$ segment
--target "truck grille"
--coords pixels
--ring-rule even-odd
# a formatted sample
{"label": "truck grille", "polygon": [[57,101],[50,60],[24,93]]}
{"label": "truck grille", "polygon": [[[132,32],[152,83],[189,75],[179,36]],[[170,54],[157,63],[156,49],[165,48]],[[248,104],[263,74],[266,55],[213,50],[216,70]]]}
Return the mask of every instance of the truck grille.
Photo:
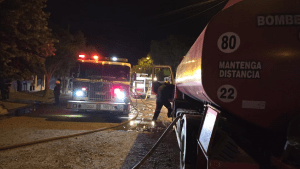
{"label": "truck grille", "polygon": [[89,92],[89,100],[102,101],[110,101],[111,99],[110,85],[102,82],[98,82],[100,83],[90,83]]}

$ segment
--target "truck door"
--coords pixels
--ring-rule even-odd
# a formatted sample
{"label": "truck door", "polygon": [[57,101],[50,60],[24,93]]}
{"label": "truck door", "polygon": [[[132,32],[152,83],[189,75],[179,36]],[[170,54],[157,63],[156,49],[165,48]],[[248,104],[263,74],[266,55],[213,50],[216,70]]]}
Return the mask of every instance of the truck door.
{"label": "truck door", "polygon": [[162,85],[165,81],[168,81],[170,84],[175,85],[174,81],[174,77],[171,66],[165,65],[154,65],[152,71],[152,94],[157,94],[158,87]]}

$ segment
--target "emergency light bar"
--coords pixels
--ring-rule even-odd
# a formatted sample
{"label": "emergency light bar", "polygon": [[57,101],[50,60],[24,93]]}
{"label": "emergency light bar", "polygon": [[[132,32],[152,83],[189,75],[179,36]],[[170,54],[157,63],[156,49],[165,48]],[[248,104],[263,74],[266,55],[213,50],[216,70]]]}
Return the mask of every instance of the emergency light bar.
{"label": "emergency light bar", "polygon": [[96,60],[97,60],[100,58],[96,55],[92,57]]}
{"label": "emergency light bar", "polygon": [[[107,57],[103,58],[98,56],[99,55],[95,55],[90,58],[97,61],[105,61],[120,62],[128,62],[128,59],[124,58],[111,57]],[[82,62],[87,61],[91,60],[89,59],[85,59],[85,55],[79,55],[79,57]]]}
{"label": "emergency light bar", "polygon": [[124,58],[110,57],[105,57],[105,60],[109,61],[120,62],[128,62],[128,59]]}

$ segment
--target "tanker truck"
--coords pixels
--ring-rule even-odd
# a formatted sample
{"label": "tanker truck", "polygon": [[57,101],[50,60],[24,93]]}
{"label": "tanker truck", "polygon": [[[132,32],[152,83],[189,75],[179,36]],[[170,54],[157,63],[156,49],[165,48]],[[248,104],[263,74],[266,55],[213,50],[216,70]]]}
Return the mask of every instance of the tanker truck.
{"label": "tanker truck", "polygon": [[[214,15],[178,66],[176,72],[172,117],[177,120],[174,126],[180,152],[180,168],[234,169],[247,168],[282,168],[292,169],[300,167],[300,40],[300,0],[228,0],[221,11]],[[157,69],[164,66],[153,66]]]}

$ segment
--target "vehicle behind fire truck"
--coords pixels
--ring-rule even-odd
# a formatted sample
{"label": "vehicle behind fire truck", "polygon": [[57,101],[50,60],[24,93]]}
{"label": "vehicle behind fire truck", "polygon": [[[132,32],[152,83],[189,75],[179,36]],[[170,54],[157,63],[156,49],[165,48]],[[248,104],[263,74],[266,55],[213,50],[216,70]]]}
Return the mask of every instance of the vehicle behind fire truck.
{"label": "vehicle behind fire truck", "polygon": [[114,57],[112,58],[107,57],[100,60],[97,55],[90,59],[85,57],[85,55],[80,55],[80,59],[79,59],[73,72],[73,77],[71,81],[72,99],[68,101],[67,108],[75,110],[99,110],[104,111],[123,112],[123,114],[128,114],[130,107],[130,95],[129,91],[130,85],[130,73],[131,65],[127,63],[127,59]]}
{"label": "vehicle behind fire truck", "polygon": [[151,92],[152,78],[147,75],[149,74],[143,73],[136,73],[136,78],[133,82],[133,87],[132,92],[134,95],[132,96],[139,98],[139,97],[144,98],[149,98],[151,96]]}
{"label": "vehicle behind fire truck", "polygon": [[175,82],[175,89],[173,105],[173,118],[176,119],[175,131],[180,149],[180,168],[223,169],[254,169],[258,168],[273,169],[293,169],[300,168],[300,67],[300,0],[285,1],[281,0],[230,0],[228,1],[212,1],[219,6],[221,11],[212,18],[183,59],[177,68]]}

